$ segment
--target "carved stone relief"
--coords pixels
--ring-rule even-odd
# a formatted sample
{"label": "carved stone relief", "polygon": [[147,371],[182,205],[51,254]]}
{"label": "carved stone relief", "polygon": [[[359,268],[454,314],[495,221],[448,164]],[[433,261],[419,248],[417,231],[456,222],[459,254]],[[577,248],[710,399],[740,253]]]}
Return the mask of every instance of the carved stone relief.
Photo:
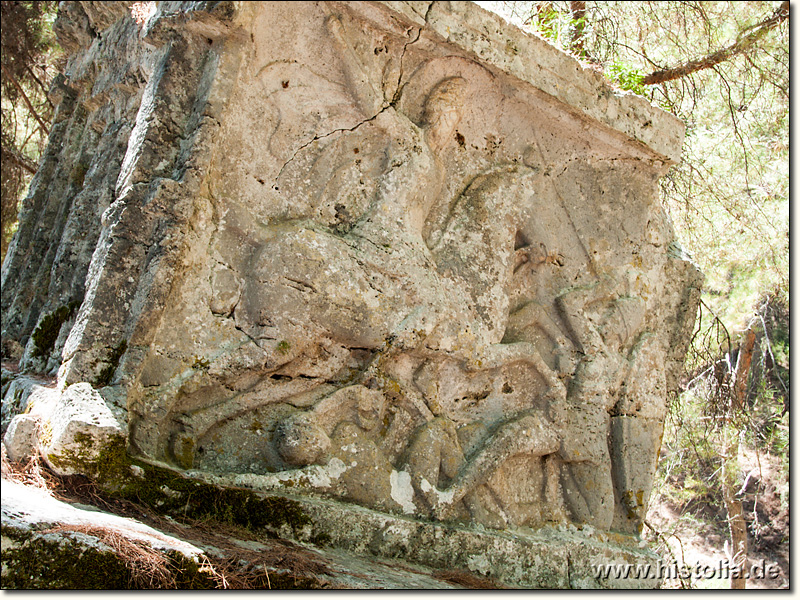
{"label": "carved stone relief", "polygon": [[[198,17],[187,26],[181,61],[164,41],[151,94],[162,125],[192,115],[173,140],[176,166],[161,173],[135,168],[138,152],[130,141],[115,200],[105,215],[100,240],[110,240],[89,266],[87,297],[104,299],[115,318],[100,319],[99,299],[84,303],[64,345],[63,381],[84,381],[97,364],[88,362],[104,335],[126,340],[125,357],[105,395],[127,407],[131,452],[197,474],[212,473],[235,485],[336,498],[391,513],[500,528],[567,522],[629,533],[638,532],[651,488],[668,393],[674,388],[686,324],[693,318],[695,269],[682,257],[658,199],[658,180],[676,157],[674,123],[640,99],[624,99],[545,45],[524,59],[512,48],[488,51],[479,37],[498,23],[458,3],[244,3],[225,18]],[[189,78],[202,92],[182,103],[168,101]],[[663,143],[647,129],[655,122],[669,132]],[[140,108],[136,128],[156,123]],[[128,230],[137,232],[130,250],[121,241]],[[124,283],[122,265],[138,271]],[[600,117],[594,102],[609,107]]]}

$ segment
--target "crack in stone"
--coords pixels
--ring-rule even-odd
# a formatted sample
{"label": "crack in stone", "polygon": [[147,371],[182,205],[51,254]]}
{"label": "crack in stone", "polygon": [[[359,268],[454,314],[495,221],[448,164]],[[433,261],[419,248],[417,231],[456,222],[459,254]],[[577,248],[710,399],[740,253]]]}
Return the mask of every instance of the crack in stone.
{"label": "crack in stone", "polygon": [[[258,343],[258,339],[253,337],[239,325],[235,323],[234,328],[239,331],[254,345],[261,351],[263,355],[269,358],[271,354],[266,350]],[[259,339],[274,340],[275,338],[264,337]]]}
{"label": "crack in stone", "polygon": [[[374,120],[389,108],[394,108],[399,101],[404,87],[402,82],[404,73],[403,68],[403,63],[408,47],[419,41],[424,26],[417,28],[414,39],[405,42],[400,56],[400,65],[397,83],[395,87],[395,91],[390,101],[386,103],[384,98],[384,104],[376,114],[364,120],[349,128],[337,128],[325,134],[320,135],[316,135],[310,140],[300,146],[282,166],[274,180],[273,189],[277,191],[278,187],[278,182],[283,173],[291,162],[305,149],[316,142],[329,137],[337,133],[348,132],[353,132],[361,126]],[[427,26],[430,14],[436,0],[432,0],[427,8],[424,19]]]}
{"label": "crack in stone", "polygon": [[426,26],[429,22],[429,18],[433,7],[436,2],[436,0],[432,0],[427,7],[424,19]]}
{"label": "crack in stone", "polygon": [[417,29],[415,38],[405,43],[402,50],[400,58],[400,65],[398,79],[393,97],[390,103],[394,107],[401,97],[404,86],[402,82],[403,76],[403,63],[408,47],[417,42],[421,37],[422,31],[428,23],[430,14],[436,0],[432,0],[428,6],[425,13],[424,18],[425,25]]}
{"label": "crack in stone", "polygon": [[403,63],[408,47],[418,41],[421,37],[422,27],[417,29],[414,39],[404,43],[400,58],[400,63],[398,77],[395,87],[395,91],[389,104],[394,107],[400,99],[404,87],[402,83],[404,73],[403,70]]}
{"label": "crack in stone", "polygon": [[567,552],[566,557],[567,585],[567,589],[572,588],[572,567],[571,554]]}
{"label": "crack in stone", "polygon": [[283,173],[290,163],[294,161],[298,154],[308,147],[316,142],[329,137],[335,134],[345,132],[353,132],[361,126],[374,120],[387,109],[394,106],[390,103],[385,105],[374,115],[364,120],[349,128],[338,128],[321,135],[316,135],[309,141],[301,145],[283,165],[275,178],[273,185],[273,189],[278,190],[278,182]]}

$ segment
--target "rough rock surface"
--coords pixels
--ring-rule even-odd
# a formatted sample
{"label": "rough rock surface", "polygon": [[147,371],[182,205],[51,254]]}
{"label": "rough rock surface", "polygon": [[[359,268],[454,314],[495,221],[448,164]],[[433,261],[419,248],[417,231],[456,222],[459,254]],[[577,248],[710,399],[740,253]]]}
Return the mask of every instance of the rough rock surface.
{"label": "rough rock surface", "polygon": [[[132,520],[94,510],[90,507],[75,506],[57,500],[42,490],[4,479],[2,483],[3,500],[2,521],[4,542],[3,553],[10,552],[12,547],[19,547],[12,539],[27,534],[32,535],[39,531],[44,539],[48,535],[53,538],[74,536],[82,528],[108,531],[132,540],[143,542],[156,549],[167,552],[176,551],[191,559],[195,559],[203,552],[196,547],[176,538],[165,535],[147,526]],[[65,528],[60,532],[49,531],[57,527]]]}
{"label": "rough rock surface", "polygon": [[[698,301],[700,275],[681,250],[658,200],[658,180],[679,157],[683,125],[638,97],[613,90],[598,75],[542,41],[465,2],[354,2],[290,3],[162,2],[132,19],[125,3],[63,2],[55,29],[71,56],[52,94],[58,105],[50,139],[2,270],[3,349],[24,347],[21,369],[58,375],[58,394],[40,429],[52,429],[77,389],[104,411],[103,423],[84,419],[84,453],[95,453],[112,419],[133,455],[232,485],[300,497],[311,507],[320,497],[372,508],[389,518],[509,531],[571,526],[626,536],[634,549],[650,493],[668,397],[674,389]],[[572,543],[548,537],[553,557]],[[518,573],[505,573],[508,584],[530,581]],[[39,447],[57,465],[49,439]],[[406,543],[403,552],[428,561]]]}
{"label": "rough rock surface", "polygon": [[[133,519],[116,516],[87,505],[71,504],[55,499],[43,490],[4,479],[2,483],[2,577],[4,589],[103,589],[147,586],[147,561],[159,555],[173,571],[160,581],[180,587],[224,587],[223,581],[213,579],[211,566],[214,559],[230,560],[234,553],[228,549],[210,544],[196,531],[189,527],[182,528],[181,535],[168,534]],[[470,584],[490,587],[493,582],[458,573],[415,568],[398,560],[369,560],[348,552],[334,549],[321,550],[266,540],[262,543],[228,536],[219,536],[226,546],[243,549],[247,554],[263,554],[263,563],[278,552],[295,560],[278,561],[280,566],[257,565],[269,578],[271,587],[312,587],[316,589],[462,589]],[[309,564],[317,568],[307,570]]]}

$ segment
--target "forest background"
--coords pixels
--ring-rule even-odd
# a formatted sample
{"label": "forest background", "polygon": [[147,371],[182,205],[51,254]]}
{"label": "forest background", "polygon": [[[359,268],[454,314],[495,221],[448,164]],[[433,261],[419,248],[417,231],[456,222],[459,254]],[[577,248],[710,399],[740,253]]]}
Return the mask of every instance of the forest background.
{"label": "forest background", "polygon": [[[644,535],[656,545],[667,561],[690,565],[723,561],[748,569],[762,561],[780,566],[781,576],[773,580],[719,579],[667,580],[666,587],[788,587],[789,509],[789,75],[790,3],[685,1],[521,2],[478,2],[521,28],[546,39],[604,76],[623,93],[638,93],[687,124],[682,159],[662,181],[662,202],[684,247],[706,275],[701,306],[680,389],[671,400],[656,483]],[[47,91],[65,60],[52,32],[58,2],[2,1],[1,91],[2,96],[0,252],[4,258],[16,225],[18,213],[48,137],[54,108]]]}

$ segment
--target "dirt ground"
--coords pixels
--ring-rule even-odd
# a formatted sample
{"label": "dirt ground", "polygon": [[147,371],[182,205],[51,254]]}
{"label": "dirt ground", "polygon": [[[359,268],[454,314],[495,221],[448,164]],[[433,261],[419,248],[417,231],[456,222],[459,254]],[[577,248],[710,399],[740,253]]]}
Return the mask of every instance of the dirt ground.
{"label": "dirt ground", "polygon": [[[644,536],[656,544],[664,557],[664,564],[685,565],[691,569],[691,581],[681,581],[679,568],[669,573],[676,575],[664,581],[663,588],[728,589],[731,585],[724,568],[730,564],[728,551],[729,537],[724,506],[690,501],[679,507],[654,494],[648,513],[647,522],[653,529],[646,528]],[[790,576],[789,561],[789,507],[781,503],[782,486],[788,485],[775,457],[743,450],[740,456],[740,463],[748,476],[741,496],[748,525],[748,576],[746,589],[788,589]]]}

